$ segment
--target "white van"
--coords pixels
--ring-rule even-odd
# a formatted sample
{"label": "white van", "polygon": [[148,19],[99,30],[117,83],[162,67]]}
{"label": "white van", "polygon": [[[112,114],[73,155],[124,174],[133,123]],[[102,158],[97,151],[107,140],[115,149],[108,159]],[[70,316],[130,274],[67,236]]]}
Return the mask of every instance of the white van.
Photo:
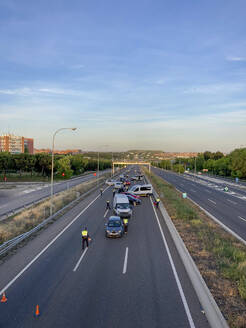
{"label": "white van", "polygon": [[114,182],[114,188],[117,189],[123,188],[123,186],[122,182],[118,181]]}
{"label": "white van", "polygon": [[136,185],[132,186],[129,190],[129,192],[135,195],[148,196],[153,194],[153,188],[151,184],[147,184],[143,185]]}
{"label": "white van", "polygon": [[123,194],[115,194],[113,202],[113,209],[116,215],[122,217],[130,217],[132,214],[132,210],[130,206],[129,201],[127,196]]}

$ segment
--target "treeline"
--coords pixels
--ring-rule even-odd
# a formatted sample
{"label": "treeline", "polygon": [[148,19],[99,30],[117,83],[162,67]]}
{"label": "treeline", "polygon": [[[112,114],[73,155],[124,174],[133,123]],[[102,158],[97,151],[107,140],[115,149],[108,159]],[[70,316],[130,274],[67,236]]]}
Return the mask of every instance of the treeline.
{"label": "treeline", "polygon": [[[4,174],[11,172],[19,172],[20,175],[26,172],[33,174],[39,174],[42,176],[50,176],[51,172],[52,160],[51,155],[42,153],[33,155],[24,153],[25,154],[11,154],[7,152],[0,152],[0,171]],[[81,174],[86,171],[96,171],[98,164],[97,160],[84,158],[83,155],[77,154],[79,155],[54,155],[54,176],[60,178],[69,178],[73,175],[77,175]],[[111,167],[111,161],[107,159],[100,158],[99,165],[99,169],[103,170]]]}
{"label": "treeline", "polygon": [[185,170],[189,170],[198,172],[204,169],[208,170],[208,172],[216,175],[236,177],[246,179],[246,148],[240,148],[233,150],[229,155],[225,155],[221,152],[214,152],[206,151],[203,153],[199,153],[196,158],[177,158],[173,161],[169,160],[165,160],[158,162],[151,163],[155,166],[169,170],[172,170],[176,172],[184,173]]}

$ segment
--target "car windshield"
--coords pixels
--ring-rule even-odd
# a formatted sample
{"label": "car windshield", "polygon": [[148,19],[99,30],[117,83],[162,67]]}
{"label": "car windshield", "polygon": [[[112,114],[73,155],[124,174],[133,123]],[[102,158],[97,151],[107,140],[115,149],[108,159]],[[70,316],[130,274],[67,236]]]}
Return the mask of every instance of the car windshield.
{"label": "car windshield", "polygon": [[109,221],[108,223],[108,227],[120,227],[121,225],[120,221],[116,220],[118,221]]}
{"label": "car windshield", "polygon": [[117,204],[117,208],[120,209],[128,209],[129,208],[129,204],[127,203],[123,203],[121,204]]}

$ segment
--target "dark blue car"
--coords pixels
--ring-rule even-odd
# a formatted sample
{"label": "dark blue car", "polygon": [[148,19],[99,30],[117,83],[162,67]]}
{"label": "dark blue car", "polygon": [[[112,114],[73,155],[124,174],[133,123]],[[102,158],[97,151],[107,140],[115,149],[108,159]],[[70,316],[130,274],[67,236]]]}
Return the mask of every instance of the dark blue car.
{"label": "dark blue car", "polygon": [[130,204],[134,204],[135,202],[136,205],[140,205],[141,203],[141,199],[137,198],[133,196],[128,193],[126,193],[126,195],[128,198]]}
{"label": "dark blue car", "polygon": [[116,216],[111,216],[108,220],[108,221],[105,225],[105,236],[108,237],[122,237],[124,233],[124,228],[123,223],[120,217]]}

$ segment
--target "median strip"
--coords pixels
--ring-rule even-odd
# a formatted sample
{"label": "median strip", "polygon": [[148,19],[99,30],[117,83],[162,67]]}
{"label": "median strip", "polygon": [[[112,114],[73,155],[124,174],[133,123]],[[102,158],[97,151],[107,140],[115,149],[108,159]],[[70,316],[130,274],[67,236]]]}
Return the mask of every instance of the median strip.
{"label": "median strip", "polygon": [[159,177],[152,173],[145,171],[163,203],[167,211],[194,261],[228,323],[232,328],[242,328],[246,327],[246,315],[245,311],[246,301],[246,249],[245,245],[223,229],[220,225],[215,223],[208,215],[188,199],[183,199],[181,194],[174,187]]}

